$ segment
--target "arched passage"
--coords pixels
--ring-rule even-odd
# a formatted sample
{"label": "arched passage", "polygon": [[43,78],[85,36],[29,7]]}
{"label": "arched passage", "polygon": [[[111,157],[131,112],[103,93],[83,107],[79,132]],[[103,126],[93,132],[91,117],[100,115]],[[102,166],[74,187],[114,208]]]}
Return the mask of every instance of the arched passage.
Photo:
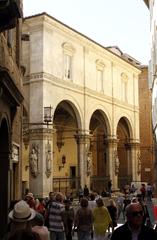
{"label": "arched passage", "polygon": [[7,123],[8,122],[4,119],[3,119],[0,124],[0,194],[0,209],[1,213],[0,222],[0,238],[1,240],[4,233],[5,233],[7,229],[8,215],[8,202],[9,182],[8,176],[9,160],[9,131]]}
{"label": "arched passage", "polygon": [[92,162],[91,181],[91,187],[93,190],[102,191],[107,184],[108,176],[108,148],[105,140],[109,134],[109,127],[108,121],[105,114],[101,111],[100,110],[96,110],[92,115],[90,122],[90,130],[92,134],[91,142]]}
{"label": "arched passage", "polygon": [[131,133],[129,124],[128,120],[124,117],[123,117],[119,120],[117,128],[117,134],[118,142],[117,151],[119,162],[118,182],[118,186],[121,190],[124,186],[124,185],[130,183],[132,178],[131,167],[130,149],[128,144],[130,140],[131,136]]}
{"label": "arched passage", "polygon": [[56,191],[61,190],[67,192],[69,188],[73,190],[77,188],[79,184],[79,176],[80,178],[79,166],[77,146],[77,142],[75,137],[81,127],[80,124],[80,118],[77,110],[73,104],[69,101],[62,101],[57,106],[54,113],[54,117],[53,121],[55,130],[54,137],[54,164],[53,185],[53,189]]}

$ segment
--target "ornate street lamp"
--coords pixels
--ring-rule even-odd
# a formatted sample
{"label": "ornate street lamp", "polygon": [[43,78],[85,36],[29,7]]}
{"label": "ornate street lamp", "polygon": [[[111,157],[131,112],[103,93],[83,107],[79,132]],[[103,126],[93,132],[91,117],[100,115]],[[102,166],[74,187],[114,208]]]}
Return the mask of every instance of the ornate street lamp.
{"label": "ornate street lamp", "polygon": [[50,107],[44,107],[44,122],[47,123],[47,127],[48,125],[48,124],[52,122],[52,108],[50,104]]}
{"label": "ornate street lamp", "polygon": [[[50,178],[51,172],[51,159],[52,155],[51,148],[51,144],[49,142],[49,137],[47,142],[46,149],[46,172],[45,172],[48,178],[49,176]],[[52,123],[52,108],[51,106],[49,107],[44,107],[44,121],[47,125],[47,130],[48,128],[50,123]]]}

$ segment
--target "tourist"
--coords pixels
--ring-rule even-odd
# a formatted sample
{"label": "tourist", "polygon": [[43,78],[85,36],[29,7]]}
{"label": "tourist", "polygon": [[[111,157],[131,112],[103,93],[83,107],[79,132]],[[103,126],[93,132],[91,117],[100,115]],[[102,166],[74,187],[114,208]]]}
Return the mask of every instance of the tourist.
{"label": "tourist", "polygon": [[33,193],[29,192],[25,197],[25,200],[30,207],[31,208],[35,209],[35,207],[36,203],[34,198]]}
{"label": "tourist", "polygon": [[90,197],[90,200],[88,200],[88,204],[89,210],[90,208],[93,212],[93,209],[97,206],[95,198],[95,194],[93,193],[91,193],[89,197]]}
{"label": "tourist", "polygon": [[87,186],[87,185],[85,185],[84,190],[84,197],[87,197],[87,199],[89,194],[89,190]]}
{"label": "tourist", "polygon": [[88,200],[86,198],[82,198],[81,201],[80,205],[81,207],[77,210],[74,223],[74,229],[77,229],[78,240],[90,240],[91,238],[92,228],[93,218],[91,209],[88,208]]}
{"label": "tourist", "polygon": [[79,203],[83,197],[84,193],[83,189],[80,185],[78,193],[79,199]]}
{"label": "tourist", "polygon": [[106,189],[104,188],[101,193],[102,198],[103,197],[107,197],[108,195]]}
{"label": "tourist", "polygon": [[127,219],[126,223],[119,227],[112,233],[111,240],[119,240],[123,239],[132,240],[136,239],[137,240],[156,240],[157,238],[157,232],[151,228],[147,227],[148,226],[143,225],[143,211],[142,207],[140,203],[130,203],[126,208],[126,217]]}
{"label": "tourist", "polygon": [[45,226],[44,225],[44,219],[43,215],[37,212],[34,219],[33,218],[32,225],[32,231],[38,233],[41,239],[42,240],[47,240],[51,239],[49,237],[49,232],[47,227]]}
{"label": "tourist", "polygon": [[45,216],[45,206],[43,198],[38,198],[40,199],[36,199],[36,203],[35,208],[36,211],[44,216]]}
{"label": "tourist", "polygon": [[55,201],[52,202],[50,206],[48,215],[49,219],[49,223],[50,239],[52,240],[57,239],[62,240],[66,239],[64,237],[64,225],[63,221],[62,214],[64,210],[63,199],[64,198],[62,194],[61,193],[57,193],[56,196]]}
{"label": "tourist", "polygon": [[124,206],[124,202],[123,204],[124,200],[124,195],[123,194],[119,194],[117,198],[117,201],[118,213],[117,219],[119,219],[122,212],[123,214],[123,219],[125,219],[123,210]]}
{"label": "tourist", "polygon": [[49,227],[49,210],[52,202],[55,202],[55,193],[53,192],[49,192],[49,196],[45,203],[45,226]]}
{"label": "tourist", "polygon": [[125,215],[126,217],[125,210],[127,206],[128,205],[132,202],[131,201],[129,194],[125,194],[125,196],[123,202],[123,216],[125,221]]}
{"label": "tourist", "polygon": [[142,184],[140,189],[142,201],[143,200],[144,202],[146,194],[146,189],[145,184]]}
{"label": "tourist", "polygon": [[118,216],[117,211],[118,213],[117,208],[115,201],[112,199],[109,200],[109,205],[107,207],[108,210],[111,218],[112,220],[112,224],[108,227],[110,228],[111,226],[112,229],[112,233],[114,229],[117,225],[117,214]]}
{"label": "tourist", "polygon": [[152,201],[153,189],[150,183],[148,183],[146,189],[146,191],[147,201],[151,202]]}
{"label": "tourist", "polygon": [[109,197],[111,197],[112,189],[112,180],[109,180],[108,183],[108,191]]}
{"label": "tourist", "polygon": [[65,232],[66,238],[66,240],[72,240],[72,228],[74,220],[74,210],[71,206],[71,201],[69,199],[65,199],[67,200],[64,200],[65,209],[62,214],[63,218]]}
{"label": "tourist", "polygon": [[9,231],[6,235],[4,239],[8,239],[11,236],[17,231],[22,229],[26,230],[31,231],[31,222],[34,218],[36,214],[35,210],[30,208],[28,204],[23,200],[19,200],[14,206],[13,210],[11,210],[8,216],[11,222],[10,223],[10,227]]}
{"label": "tourist", "polygon": [[94,239],[97,240],[104,240],[106,233],[106,231],[112,223],[112,220],[108,211],[106,207],[104,207],[103,199],[101,198],[100,198],[96,200],[97,206],[93,211],[93,215],[94,231]]}

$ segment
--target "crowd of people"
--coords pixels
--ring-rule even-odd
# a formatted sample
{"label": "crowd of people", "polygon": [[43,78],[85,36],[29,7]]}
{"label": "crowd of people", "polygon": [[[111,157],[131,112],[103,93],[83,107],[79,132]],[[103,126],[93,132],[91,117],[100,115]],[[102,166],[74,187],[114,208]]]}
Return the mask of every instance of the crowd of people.
{"label": "crowd of people", "polygon": [[[90,192],[86,185],[82,191],[81,187],[78,194],[80,199],[78,203],[74,208],[72,203],[73,199],[72,195],[65,196],[61,193],[50,192],[48,198],[44,198],[35,199],[33,193],[29,192],[26,194],[23,200],[15,201],[11,203],[9,215],[10,221],[8,225],[8,230],[3,240],[26,240],[72,240],[74,235],[77,236],[78,240],[88,240],[92,239],[97,240],[103,240],[107,238],[114,240],[126,239],[131,240],[144,240],[151,236],[150,239],[157,239],[157,233],[152,227],[145,199],[151,201],[152,193],[148,196],[147,189],[150,185],[149,183],[147,188],[143,185],[141,186],[140,193],[134,195],[136,190],[133,185],[129,188],[125,186],[123,194],[119,194],[116,198],[111,198],[111,188],[109,194],[104,196],[105,192],[105,188],[100,195],[98,193]],[[121,215],[124,217],[125,224],[117,228],[117,224],[118,220]],[[105,199],[108,195],[108,200],[107,205]],[[143,193],[143,188],[145,188],[145,196]]]}

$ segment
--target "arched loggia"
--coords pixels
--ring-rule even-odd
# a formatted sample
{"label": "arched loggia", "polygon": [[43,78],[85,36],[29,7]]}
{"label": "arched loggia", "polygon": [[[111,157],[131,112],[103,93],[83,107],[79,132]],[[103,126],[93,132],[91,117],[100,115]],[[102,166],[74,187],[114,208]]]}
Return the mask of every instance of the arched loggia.
{"label": "arched loggia", "polygon": [[124,185],[130,183],[132,179],[131,168],[130,148],[128,144],[130,140],[131,136],[131,132],[128,120],[124,117],[123,117],[119,120],[117,128],[117,133],[118,143],[117,150],[119,162],[118,182],[118,186],[121,190],[124,186]]}
{"label": "arched loggia", "polygon": [[80,118],[77,110],[73,104],[69,101],[61,101],[57,106],[55,110],[54,115],[53,122],[55,131],[54,136],[54,169],[57,169],[53,174],[53,189],[56,191],[61,190],[67,193],[67,189],[73,189],[71,190],[77,189],[79,185],[80,171],[78,151],[76,136],[80,129],[81,128],[80,123]]}
{"label": "arched loggia", "polygon": [[94,190],[101,191],[107,186],[107,182],[109,177],[108,168],[108,160],[109,162],[108,153],[108,147],[105,140],[109,134],[109,131],[108,122],[105,115],[102,111],[98,110],[96,110],[92,115],[90,122],[90,132],[92,133],[91,142],[91,147],[90,147],[92,154],[92,162],[91,181],[91,188]]}

